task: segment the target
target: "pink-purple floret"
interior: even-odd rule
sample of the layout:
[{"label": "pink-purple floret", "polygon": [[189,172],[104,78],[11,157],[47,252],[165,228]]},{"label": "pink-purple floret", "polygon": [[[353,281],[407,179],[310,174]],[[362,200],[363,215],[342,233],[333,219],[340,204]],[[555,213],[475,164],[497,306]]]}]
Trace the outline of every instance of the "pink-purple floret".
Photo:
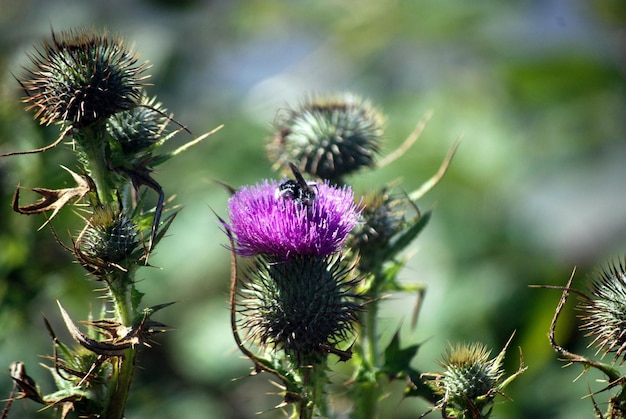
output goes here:
[{"label": "pink-purple floret", "polygon": [[261,184],[242,187],[229,199],[230,223],[226,227],[235,237],[235,251],[241,256],[269,255],[284,260],[296,255],[326,256],[337,252],[358,220],[361,210],[354,201],[352,190],[346,186],[340,188],[330,185],[326,182],[315,186],[316,197],[309,206],[276,193],[279,185],[275,180],[265,181]]}]

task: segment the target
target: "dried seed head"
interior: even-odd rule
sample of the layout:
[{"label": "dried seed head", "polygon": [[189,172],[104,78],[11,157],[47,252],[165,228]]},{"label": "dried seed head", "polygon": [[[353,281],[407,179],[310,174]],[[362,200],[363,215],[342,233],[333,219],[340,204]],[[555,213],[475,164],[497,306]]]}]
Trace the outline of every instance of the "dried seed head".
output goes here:
[{"label": "dried seed head", "polygon": [[284,115],[279,115],[275,124],[275,136],[267,145],[267,151],[270,158],[278,167],[285,166],[287,162],[295,162],[297,167],[302,171],[317,177],[329,180],[333,183],[341,183],[342,177],[365,167],[374,166],[374,155],[379,152],[383,129],[383,119],[379,111],[370,105],[370,103],[353,94],[346,94],[333,97],[325,97],[313,98],[301,105],[299,109],[286,111]]},{"label": "dried seed head", "polygon": [[137,63],[137,58],[120,40],[110,38],[107,33],[99,34],[94,30],[78,29],[52,35],[52,42],[48,42],[43,45],[43,50],[31,56],[33,68],[28,68],[25,76],[19,80],[26,95],[24,102],[29,104],[28,109],[36,109],[36,116],[42,125],[58,122],[68,122],[78,128],[110,116],[118,112],[135,107],[141,95],[142,82],[146,79],[142,75],[147,65]]},{"label": "dried seed head", "polygon": [[590,296],[582,299],[579,306],[585,313],[581,327],[590,336],[594,338],[590,346],[594,346],[605,355],[610,352],[614,354],[616,359],[621,358],[622,363],[626,358],[626,272],[625,259],[612,264],[601,270],[593,277],[590,286]]},{"label": "dried seed head", "polygon": [[352,271],[344,266],[338,258],[320,258],[305,256],[299,256],[280,263],[272,263],[264,258],[257,258],[256,264],[248,273],[248,278],[241,292],[242,298],[239,310],[243,315],[242,324],[250,339],[263,346],[272,346],[283,351],[305,365],[315,364],[324,359],[327,354],[336,350],[335,345],[351,336],[357,316],[362,306],[360,297],[354,291],[357,282],[351,278]]}]

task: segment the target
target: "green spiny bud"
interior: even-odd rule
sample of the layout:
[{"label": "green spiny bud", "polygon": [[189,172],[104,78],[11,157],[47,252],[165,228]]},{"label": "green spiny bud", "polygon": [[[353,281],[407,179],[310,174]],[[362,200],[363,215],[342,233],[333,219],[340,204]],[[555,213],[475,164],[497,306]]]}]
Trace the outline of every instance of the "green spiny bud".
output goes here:
[{"label": "green spiny bud", "polygon": [[90,264],[100,268],[113,265],[118,266],[123,266],[124,262],[140,245],[140,237],[137,231],[137,227],[131,219],[123,212],[118,213],[109,207],[98,207],[95,211],[79,241],[80,249],[80,260],[90,261]]},{"label": "green spiny bud", "polygon": [[495,359],[489,360],[490,352],[482,343],[462,344],[451,346],[445,355],[442,364],[446,370],[443,375],[442,384],[452,401],[462,406],[466,400],[473,400],[491,393],[495,396],[494,390],[497,388],[497,384],[503,374],[502,365]]},{"label": "green spiny bud", "polygon": [[351,270],[344,267],[338,258],[320,258],[305,256],[297,256],[286,261],[271,263],[259,256],[242,291],[241,312],[243,316],[243,327],[247,330],[249,337],[261,345],[274,347],[280,349],[303,365],[316,364],[323,360],[329,352],[339,353],[335,346],[350,336],[362,305],[359,301],[360,297],[353,291],[357,281],[350,278]]},{"label": "green spiny bud", "polygon": [[27,70],[27,74],[20,82],[26,95],[23,101],[29,104],[28,109],[36,109],[36,117],[44,124],[67,121],[75,127],[82,127],[121,111],[135,107],[141,95],[142,82],[146,77],[141,76],[147,65],[137,63],[137,58],[130,50],[126,49],[120,40],[110,38],[106,33],[100,34],[93,30],[80,29],[52,35],[52,43],[48,42],[43,45],[43,50],[30,57],[34,67]]},{"label": "green spiny bud", "polygon": [[439,403],[423,416],[436,409],[440,409],[444,417],[463,419],[476,418],[486,418],[490,415],[495,397],[499,394],[503,394],[504,388],[527,369],[523,365],[520,354],[520,367],[516,373],[504,378],[503,362],[507,348],[513,337],[512,335],[506,345],[495,358],[489,359],[490,352],[483,343],[461,344],[451,346],[444,356],[441,364],[445,371],[439,374],[423,374],[427,384],[441,397]]},{"label": "green spiny bud", "polygon": [[387,249],[392,238],[406,226],[404,206],[410,201],[405,197],[392,197],[386,187],[376,192],[365,195],[362,203],[364,208],[361,214],[362,223],[357,224],[351,233],[347,247],[358,251],[359,257],[359,269],[364,272],[369,270],[378,262],[382,262],[381,257]]},{"label": "green spiny bud", "polygon": [[164,140],[167,126],[169,122],[166,112],[161,103],[156,102],[156,98],[149,98],[144,95],[141,99],[140,105],[129,110],[117,113],[107,120],[107,130],[112,138],[121,148],[124,154],[131,155],[148,149]]},{"label": "green spiny bud", "polygon": [[383,133],[383,119],[379,111],[370,105],[370,103],[353,94],[345,94],[332,97],[321,97],[310,99],[295,110],[289,110],[283,115],[279,115],[275,124],[276,133],[272,141],[267,144],[268,156],[279,168],[292,161],[302,171],[321,178],[329,180],[333,183],[340,183],[343,176],[354,172],[363,167],[370,167],[374,165],[374,156],[380,149],[380,144]]}]

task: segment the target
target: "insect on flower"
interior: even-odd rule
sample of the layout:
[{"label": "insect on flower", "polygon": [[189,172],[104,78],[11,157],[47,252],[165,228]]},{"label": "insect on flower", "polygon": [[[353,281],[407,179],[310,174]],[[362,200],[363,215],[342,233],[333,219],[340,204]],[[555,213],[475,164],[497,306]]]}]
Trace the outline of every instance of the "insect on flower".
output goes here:
[{"label": "insect on flower", "polygon": [[311,206],[316,197],[317,184],[314,182],[308,182],[307,183],[298,169],[293,163],[288,163],[295,179],[289,179],[280,184],[276,191],[276,196],[291,199],[308,207]]}]

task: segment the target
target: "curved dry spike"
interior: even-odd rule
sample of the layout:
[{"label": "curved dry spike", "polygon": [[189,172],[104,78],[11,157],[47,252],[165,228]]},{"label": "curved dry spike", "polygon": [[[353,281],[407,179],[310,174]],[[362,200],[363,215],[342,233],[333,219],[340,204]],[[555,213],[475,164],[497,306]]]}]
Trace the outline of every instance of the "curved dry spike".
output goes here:
[{"label": "curved dry spike", "polygon": [[74,127],[70,126],[63,131],[57,139],[51,144],[38,149],[31,150],[25,151],[12,152],[4,154],[0,154],[0,157],[5,157],[17,155],[35,154],[47,151],[57,146],[66,137],[69,132]]},{"label": "curved dry spike", "polygon": [[82,346],[91,351],[99,355],[114,356],[123,356],[124,351],[132,347],[133,343],[130,341],[125,340],[121,342],[109,344],[109,343],[102,342],[89,338],[87,335],[83,334],[73,322],[58,300],[57,303],[61,312],[65,324],[73,339]]},{"label": "curved dry spike", "polygon": [[255,365],[255,372],[265,371],[274,375],[282,381],[287,389],[289,382],[287,378],[283,376],[280,372],[266,365],[257,359],[257,357],[244,345],[239,333],[237,326],[236,309],[237,285],[238,281],[237,270],[237,260],[235,250],[234,239],[232,233],[228,228],[226,221],[214,212],[219,222],[225,227],[224,230],[228,238],[230,244],[231,260],[231,275],[229,301],[230,307],[230,316],[231,330],[237,346],[240,351]]},{"label": "curved dry spike", "polygon": [[19,207],[19,191],[22,187],[18,185],[14,194],[12,204],[13,210],[18,213],[28,215],[43,213],[47,211],[53,211],[52,214],[38,230],[40,230],[48,224],[68,202],[74,199],[79,200],[93,188],[89,178],[80,176],[64,166],[60,166],[65,170],[69,172],[77,183],[77,186],[73,188],[67,188],[55,190],[44,188],[26,188],[43,196],[37,202]]},{"label": "curved dry spike", "polygon": [[220,181],[216,179],[209,179],[207,180],[215,183],[223,187],[231,196],[235,194],[237,190],[237,189],[231,186],[224,182]]},{"label": "curved dry spike", "polygon": [[453,157],[461,142],[462,137],[459,137],[451,147],[435,175],[434,175],[419,188],[411,193],[409,196],[410,200],[417,201],[438,184],[445,174],[451,162]]},{"label": "curved dry spike", "polygon": [[[557,305],[554,316],[551,323],[548,335],[549,340],[552,347],[559,355],[563,356],[568,363],[578,363],[586,366],[595,368],[603,372],[609,378],[610,382],[616,382],[622,378],[617,370],[614,369],[609,365],[604,364],[574,353],[569,351],[556,343],[555,334],[556,325],[561,312],[569,296],[570,292],[575,292],[579,293],[581,292],[571,288],[576,270],[576,268],[574,268],[566,285],[563,287],[539,286],[542,288],[550,288],[563,289],[562,294],[558,304]],[[588,369],[584,368],[583,373]]]},{"label": "curved dry spike", "polygon": [[434,112],[430,110],[422,117],[412,132],[398,148],[377,163],[377,166],[380,168],[384,167],[388,165],[403,155],[417,140],[420,136],[424,129],[427,123],[431,118]]},{"label": "curved dry spike", "polygon": [[24,363],[20,361],[15,361],[10,364],[10,376],[20,390],[20,398],[28,398],[42,404],[46,404],[40,394],[35,381],[31,377],[27,375]]}]

